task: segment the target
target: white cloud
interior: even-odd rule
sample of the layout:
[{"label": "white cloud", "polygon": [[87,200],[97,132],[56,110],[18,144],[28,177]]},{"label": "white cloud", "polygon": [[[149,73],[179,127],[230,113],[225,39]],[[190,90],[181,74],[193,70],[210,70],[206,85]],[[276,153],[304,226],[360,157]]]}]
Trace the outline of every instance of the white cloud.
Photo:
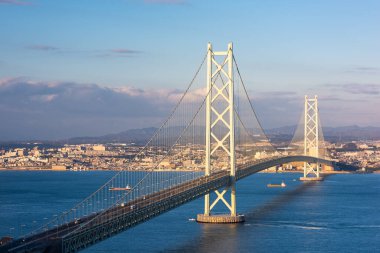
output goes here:
[{"label": "white cloud", "polygon": [[[0,139],[16,139],[20,137],[27,138],[59,138],[73,136],[106,134],[112,132],[123,131],[130,128],[157,125],[170,111],[175,101],[167,98],[171,96],[165,90],[151,91],[139,90],[131,87],[109,88],[93,84],[83,84],[64,82],[41,82],[16,78],[0,79],[0,114],[4,120],[0,126]],[[181,92],[170,91],[176,94]],[[44,127],[46,131],[41,131]]]},{"label": "white cloud", "polygon": [[[0,82],[0,114],[2,118],[0,126],[0,140],[27,139],[56,139],[77,136],[92,136],[118,132],[133,128],[159,126],[166,118],[182,96],[183,91],[178,89],[141,89],[129,86],[125,86],[116,88],[104,87],[94,84],[82,84],[70,82],[45,82],[29,80],[21,78],[2,78]],[[361,125],[380,126],[378,109],[380,105],[375,96],[369,95],[368,91],[377,91],[376,86],[365,86],[355,87],[355,91],[363,95],[347,97],[336,94],[331,94],[331,87],[321,86],[312,92],[319,95],[322,126]],[[254,93],[251,97],[254,108],[264,128],[274,128],[286,125],[294,125],[298,123],[303,109],[303,94],[285,91]],[[189,105],[195,100],[199,106],[206,94],[206,88],[197,88],[189,91],[184,100],[186,109],[195,109]],[[353,86],[339,86],[333,88],[346,89],[351,93]],[[372,101],[360,96],[373,97]]]}]

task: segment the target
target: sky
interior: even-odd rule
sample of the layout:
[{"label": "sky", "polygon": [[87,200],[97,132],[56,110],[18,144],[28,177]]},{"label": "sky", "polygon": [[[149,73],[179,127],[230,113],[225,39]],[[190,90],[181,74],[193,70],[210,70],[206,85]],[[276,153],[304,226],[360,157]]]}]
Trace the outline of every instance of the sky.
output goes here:
[{"label": "sky", "polygon": [[258,116],[265,129],[297,124],[302,110],[304,95],[318,95],[322,125],[332,127],[351,125],[380,127],[380,25],[380,0],[253,0],[249,1],[153,0],[68,0],[64,1],[34,0],[0,0],[0,140],[47,139],[57,139],[78,136],[94,136],[118,132],[133,128],[159,126],[165,119],[179,96],[183,92],[206,53],[207,43],[211,42],[215,50],[225,50],[229,42],[234,42],[234,54]]}]

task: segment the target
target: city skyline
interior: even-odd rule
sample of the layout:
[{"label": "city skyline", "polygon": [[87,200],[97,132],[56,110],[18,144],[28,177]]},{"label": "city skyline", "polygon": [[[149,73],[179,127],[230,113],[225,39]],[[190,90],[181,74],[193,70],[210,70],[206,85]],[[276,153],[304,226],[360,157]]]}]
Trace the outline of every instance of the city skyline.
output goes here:
[{"label": "city skyline", "polygon": [[259,118],[265,129],[297,124],[302,110],[303,96],[318,94],[320,101],[321,116],[324,126],[367,125],[380,126],[378,107],[380,94],[379,32],[375,29],[379,19],[380,2],[374,1],[320,1],[316,3],[307,3],[303,1],[265,1],[243,1],[235,3],[216,4],[213,0],[208,2],[171,0],[129,1],[113,1],[107,4],[101,1],[68,1],[64,2],[1,0],[0,11],[4,24],[1,29],[3,40],[0,46],[0,112],[3,118],[0,128],[0,139],[54,139],[87,135],[99,135],[143,127],[159,126],[180,96],[204,56],[207,42],[212,42],[217,50],[224,50],[228,42],[232,41],[239,66]]}]

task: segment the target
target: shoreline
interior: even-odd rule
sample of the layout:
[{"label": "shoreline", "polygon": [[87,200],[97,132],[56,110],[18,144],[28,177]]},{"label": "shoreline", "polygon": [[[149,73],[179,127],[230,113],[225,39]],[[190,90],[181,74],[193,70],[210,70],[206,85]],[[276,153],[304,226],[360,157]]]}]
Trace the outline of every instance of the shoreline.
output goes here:
[{"label": "shoreline", "polygon": [[[359,173],[352,171],[354,172],[348,171],[321,171],[320,174],[322,175],[339,174],[359,174]],[[303,170],[299,170],[285,171],[266,171],[265,170],[257,172],[260,173],[279,174],[284,173],[303,173]],[[366,174],[370,174],[372,173],[368,173]]]},{"label": "shoreline", "polygon": [[[200,170],[167,170],[169,169],[161,170],[129,170],[101,169],[97,170],[93,169],[89,170],[54,170],[50,168],[52,167],[47,168],[35,167],[27,167],[7,168],[1,167],[0,172],[3,171],[44,171],[67,172],[87,172],[98,171],[105,172],[110,171],[117,172],[121,171],[138,172],[189,172],[204,172]],[[374,170],[376,171],[367,172],[345,171],[329,171],[319,172],[323,175],[342,174],[380,174],[380,170]],[[280,174],[283,173],[303,173],[303,170],[281,171],[267,171],[263,170],[256,173]]]},{"label": "shoreline", "polygon": [[108,171],[112,171],[117,172],[121,171],[140,172],[204,172],[200,170],[151,170],[132,170],[104,169],[98,169],[78,170],[72,170],[68,169],[64,170],[54,170],[50,168],[25,167],[11,168],[6,168],[2,167],[1,166],[0,171],[46,171],[65,172],[83,172],[102,171],[106,172]]}]

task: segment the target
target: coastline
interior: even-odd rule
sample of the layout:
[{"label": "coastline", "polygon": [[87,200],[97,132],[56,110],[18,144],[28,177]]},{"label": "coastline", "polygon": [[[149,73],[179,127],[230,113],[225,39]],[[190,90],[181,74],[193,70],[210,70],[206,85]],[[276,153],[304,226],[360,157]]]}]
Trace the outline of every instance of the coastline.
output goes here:
[{"label": "coastline", "polygon": [[52,169],[50,166],[45,168],[37,167],[16,167],[18,168],[11,167],[7,168],[3,167],[0,167],[0,171],[45,171],[66,172],[83,172],[100,171],[104,171],[104,172],[108,171],[112,171],[116,172],[120,171],[141,172],[203,172],[200,170],[188,170],[190,169],[184,170],[170,170],[166,169],[162,170],[161,169],[153,170],[141,170],[143,169],[137,170],[132,170],[112,169],[98,169],[78,170],[72,170],[68,169],[64,170],[56,170]]},{"label": "coastline", "polygon": [[[270,173],[274,174],[289,173],[303,173],[303,170],[299,170],[283,171],[268,171],[262,170],[264,171],[259,171],[258,173]],[[357,173],[349,171],[322,171],[320,172],[322,175],[339,174],[357,174]]]},{"label": "coastline", "polygon": [[[118,172],[124,170],[114,169],[100,169],[78,170],[56,170],[52,169],[50,166],[48,167],[0,167],[0,172],[3,171],[44,171],[67,172],[82,172],[101,171],[105,171],[103,172],[109,171]],[[375,170],[373,171],[368,172],[346,171],[325,171],[321,172],[322,175],[343,174],[380,174],[380,170]],[[141,169],[137,170],[127,170],[125,171],[136,172],[190,172],[204,172],[201,170],[174,170],[164,169],[148,170]],[[303,173],[303,170],[280,171],[270,171],[262,170],[264,171],[259,171],[258,173],[278,174],[285,173]]]}]

